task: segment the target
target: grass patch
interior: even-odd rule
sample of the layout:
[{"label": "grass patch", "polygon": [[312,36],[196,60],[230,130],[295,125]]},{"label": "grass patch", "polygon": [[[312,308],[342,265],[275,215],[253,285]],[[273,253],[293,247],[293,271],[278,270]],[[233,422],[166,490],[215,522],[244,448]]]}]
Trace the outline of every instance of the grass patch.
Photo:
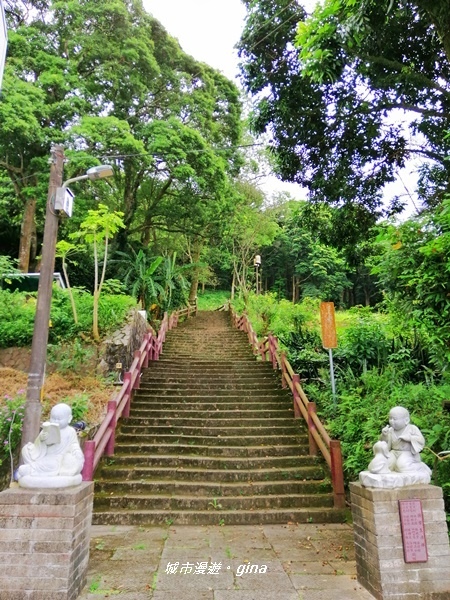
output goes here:
[{"label": "grass patch", "polygon": [[223,290],[206,290],[203,292],[198,292],[198,310],[204,311],[209,310],[215,310],[219,308],[223,305],[230,300],[230,292]]}]

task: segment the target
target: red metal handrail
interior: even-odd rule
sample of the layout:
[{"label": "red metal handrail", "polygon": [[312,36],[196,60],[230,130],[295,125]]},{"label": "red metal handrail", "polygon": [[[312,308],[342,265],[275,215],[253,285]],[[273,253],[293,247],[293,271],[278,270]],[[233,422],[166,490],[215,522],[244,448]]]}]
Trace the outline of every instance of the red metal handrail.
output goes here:
[{"label": "red metal handrail", "polygon": [[142,369],[148,366],[149,361],[159,360],[167,332],[176,326],[182,317],[189,317],[196,314],[197,308],[196,304],[175,312],[169,316],[166,312],[160,326],[157,337],[150,333],[145,334],[139,350],[135,352],[133,361],[129,370],[124,375],[124,380],[120,390],[114,392],[107,406],[107,413],[93,439],[85,441],[84,448],[85,460],[82,475],[84,481],[92,481],[95,470],[102,456],[110,456],[114,455],[116,426],[119,419],[129,417],[131,400],[135,389],[139,388]]},{"label": "red metal handrail", "polygon": [[284,354],[280,349],[277,338],[270,334],[260,342],[246,314],[240,316],[230,307],[232,321],[235,327],[247,333],[249,341],[255,356],[260,356],[262,361],[270,361],[275,369],[280,370],[282,375],[281,382],[283,387],[289,387],[293,395],[294,405],[294,418],[303,417],[307,423],[309,439],[309,450],[311,455],[316,455],[321,452],[330,469],[331,475],[335,508],[345,508],[345,494],[343,468],[341,447],[339,440],[332,440],[317,415],[316,404],[308,399],[301,385],[299,375],[295,374],[292,367]]}]

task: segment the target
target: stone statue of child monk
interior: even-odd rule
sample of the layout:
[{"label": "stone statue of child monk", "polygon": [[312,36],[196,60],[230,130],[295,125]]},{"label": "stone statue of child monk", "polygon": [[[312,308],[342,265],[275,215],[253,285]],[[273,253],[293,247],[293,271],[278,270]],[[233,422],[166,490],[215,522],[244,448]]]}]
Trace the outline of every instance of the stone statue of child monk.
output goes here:
[{"label": "stone statue of child monk", "polygon": [[70,406],[61,402],[53,407],[50,414],[50,421],[43,424],[43,428],[34,443],[30,442],[23,447],[22,452],[23,464],[18,468],[17,477],[20,486],[27,488],[54,488],[67,487],[80,484],[82,480],[81,472],[84,462],[84,456],[79,444],[78,438],[75,429],[69,426],[72,419],[72,412]]},{"label": "stone statue of child monk", "polygon": [[360,473],[360,481],[362,485],[369,487],[392,488],[415,484],[429,484],[431,477],[431,469],[421,461],[420,453],[425,445],[425,440],[418,427],[410,424],[410,416],[408,410],[400,406],[391,409],[389,416],[389,424],[382,429],[380,440],[374,446],[374,458],[369,465],[368,470]]}]

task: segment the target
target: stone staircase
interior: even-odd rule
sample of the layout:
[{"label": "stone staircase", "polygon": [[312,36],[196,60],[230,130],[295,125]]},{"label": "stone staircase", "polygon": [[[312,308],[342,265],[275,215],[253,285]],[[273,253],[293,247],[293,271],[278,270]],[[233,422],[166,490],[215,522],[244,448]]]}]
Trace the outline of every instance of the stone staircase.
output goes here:
[{"label": "stone staircase", "polygon": [[270,364],[257,361],[252,354],[245,334],[232,328],[226,312],[199,312],[197,316],[186,321],[168,333],[162,357],[149,365],[142,375],[140,389],[136,391],[131,408],[130,418],[122,422],[116,441],[115,455],[101,463],[95,477],[94,524],[241,524],[303,522],[334,522],[343,520],[343,511],[334,509],[329,474],[322,459],[308,455],[308,436],[303,420],[293,420],[292,397],[280,387],[280,378]]}]

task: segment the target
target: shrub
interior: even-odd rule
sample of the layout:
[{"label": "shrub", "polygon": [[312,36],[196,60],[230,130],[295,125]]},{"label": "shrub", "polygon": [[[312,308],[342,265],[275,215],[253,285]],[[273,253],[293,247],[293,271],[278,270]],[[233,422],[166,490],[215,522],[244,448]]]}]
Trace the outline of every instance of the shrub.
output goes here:
[{"label": "shrub", "polygon": [[0,465],[10,460],[10,451],[12,454],[20,443],[25,404],[25,392],[20,390],[14,398],[6,395],[0,403]]}]

